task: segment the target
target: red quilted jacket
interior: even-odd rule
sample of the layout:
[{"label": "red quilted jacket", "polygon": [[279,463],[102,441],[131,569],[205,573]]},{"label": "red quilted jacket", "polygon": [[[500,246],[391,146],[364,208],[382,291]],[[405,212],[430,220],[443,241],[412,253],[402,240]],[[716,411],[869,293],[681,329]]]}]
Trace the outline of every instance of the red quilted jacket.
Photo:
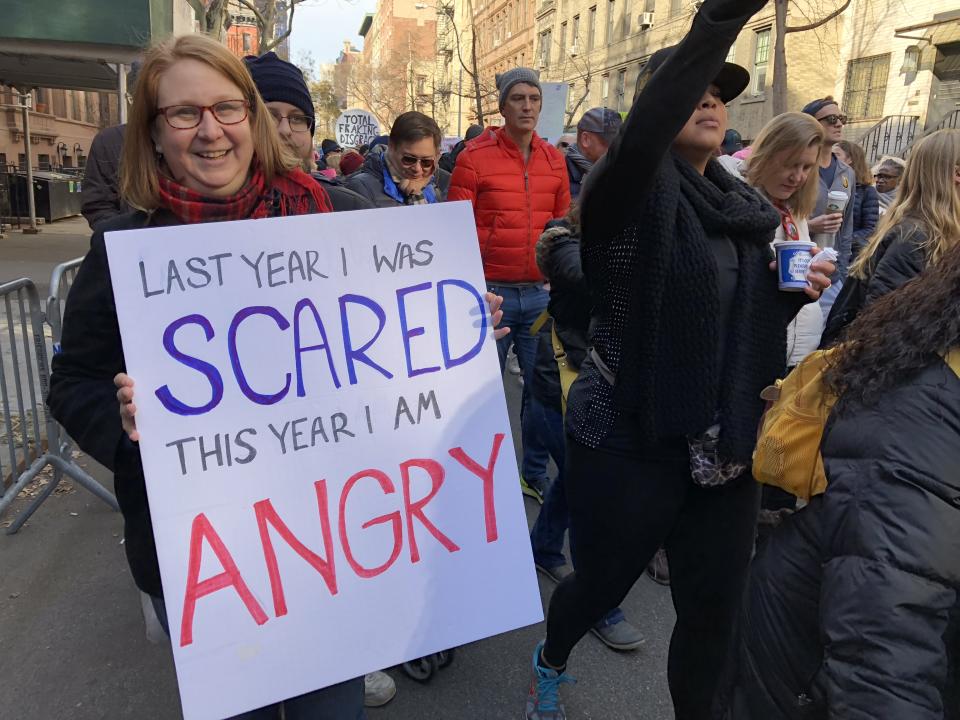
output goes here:
[{"label": "red quilted jacket", "polygon": [[485,276],[488,283],[503,282],[517,283],[542,281],[542,277],[535,262],[535,246],[548,220],[565,216],[570,204],[569,181],[563,154],[534,133],[529,160],[525,163],[519,149],[502,128],[494,128],[473,139],[458,156],[448,192],[448,201],[470,200],[473,205]]}]

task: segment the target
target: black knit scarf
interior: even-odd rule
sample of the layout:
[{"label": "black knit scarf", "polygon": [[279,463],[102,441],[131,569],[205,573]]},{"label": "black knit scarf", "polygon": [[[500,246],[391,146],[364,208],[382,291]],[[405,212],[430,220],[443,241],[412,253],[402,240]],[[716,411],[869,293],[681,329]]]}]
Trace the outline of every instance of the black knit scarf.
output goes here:
[{"label": "black knit scarf", "polygon": [[[640,244],[633,280],[614,397],[618,406],[638,418],[647,440],[697,435],[712,425],[719,410],[721,427],[720,452],[728,460],[749,461],[760,411],[759,392],[783,372],[786,324],[802,303],[791,299],[786,310],[782,292],[778,295],[775,276],[769,269],[769,243],[780,220],[774,207],[712,160],[703,176],[678,156],[667,156],[663,163],[638,223],[625,228]],[[727,329],[718,327],[718,270],[710,238],[728,237],[736,247],[739,265],[737,290]],[[726,353],[721,374],[718,356],[719,332],[726,332]]]}]

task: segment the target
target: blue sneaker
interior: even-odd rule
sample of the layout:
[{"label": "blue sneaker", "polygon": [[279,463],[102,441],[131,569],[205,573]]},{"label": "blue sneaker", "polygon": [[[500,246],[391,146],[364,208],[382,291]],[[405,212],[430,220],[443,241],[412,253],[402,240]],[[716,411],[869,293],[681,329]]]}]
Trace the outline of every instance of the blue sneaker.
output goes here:
[{"label": "blue sneaker", "polygon": [[566,683],[574,683],[575,679],[565,673],[543,666],[540,661],[544,642],[540,641],[533,654],[533,671],[534,675],[527,698],[525,720],[565,720],[566,716],[563,706],[559,700],[559,685]]}]

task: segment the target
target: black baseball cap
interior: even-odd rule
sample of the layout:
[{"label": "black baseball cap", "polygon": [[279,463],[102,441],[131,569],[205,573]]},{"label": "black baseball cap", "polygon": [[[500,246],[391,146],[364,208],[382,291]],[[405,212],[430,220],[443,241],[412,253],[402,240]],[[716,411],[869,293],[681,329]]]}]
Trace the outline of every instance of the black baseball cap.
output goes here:
[{"label": "black baseball cap", "polygon": [[[744,67],[730,62],[725,62],[720,71],[711,82],[720,89],[721,99],[725,104],[730,102],[744,92],[750,81],[750,74]],[[637,91],[639,92],[653,73],[676,51],[677,45],[658,50],[652,55],[638,78]]]}]

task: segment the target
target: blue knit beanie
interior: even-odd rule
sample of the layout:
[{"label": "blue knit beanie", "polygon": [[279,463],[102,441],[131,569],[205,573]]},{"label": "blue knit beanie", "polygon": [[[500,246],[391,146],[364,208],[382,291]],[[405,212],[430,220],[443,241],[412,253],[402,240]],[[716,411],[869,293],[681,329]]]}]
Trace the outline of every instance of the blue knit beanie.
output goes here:
[{"label": "blue knit beanie", "polygon": [[310,131],[312,136],[315,129],[315,114],[312,100],[301,70],[294,65],[281,59],[272,51],[260,56],[248,56],[243,59],[264,102],[286,102],[298,108],[310,119]]}]

